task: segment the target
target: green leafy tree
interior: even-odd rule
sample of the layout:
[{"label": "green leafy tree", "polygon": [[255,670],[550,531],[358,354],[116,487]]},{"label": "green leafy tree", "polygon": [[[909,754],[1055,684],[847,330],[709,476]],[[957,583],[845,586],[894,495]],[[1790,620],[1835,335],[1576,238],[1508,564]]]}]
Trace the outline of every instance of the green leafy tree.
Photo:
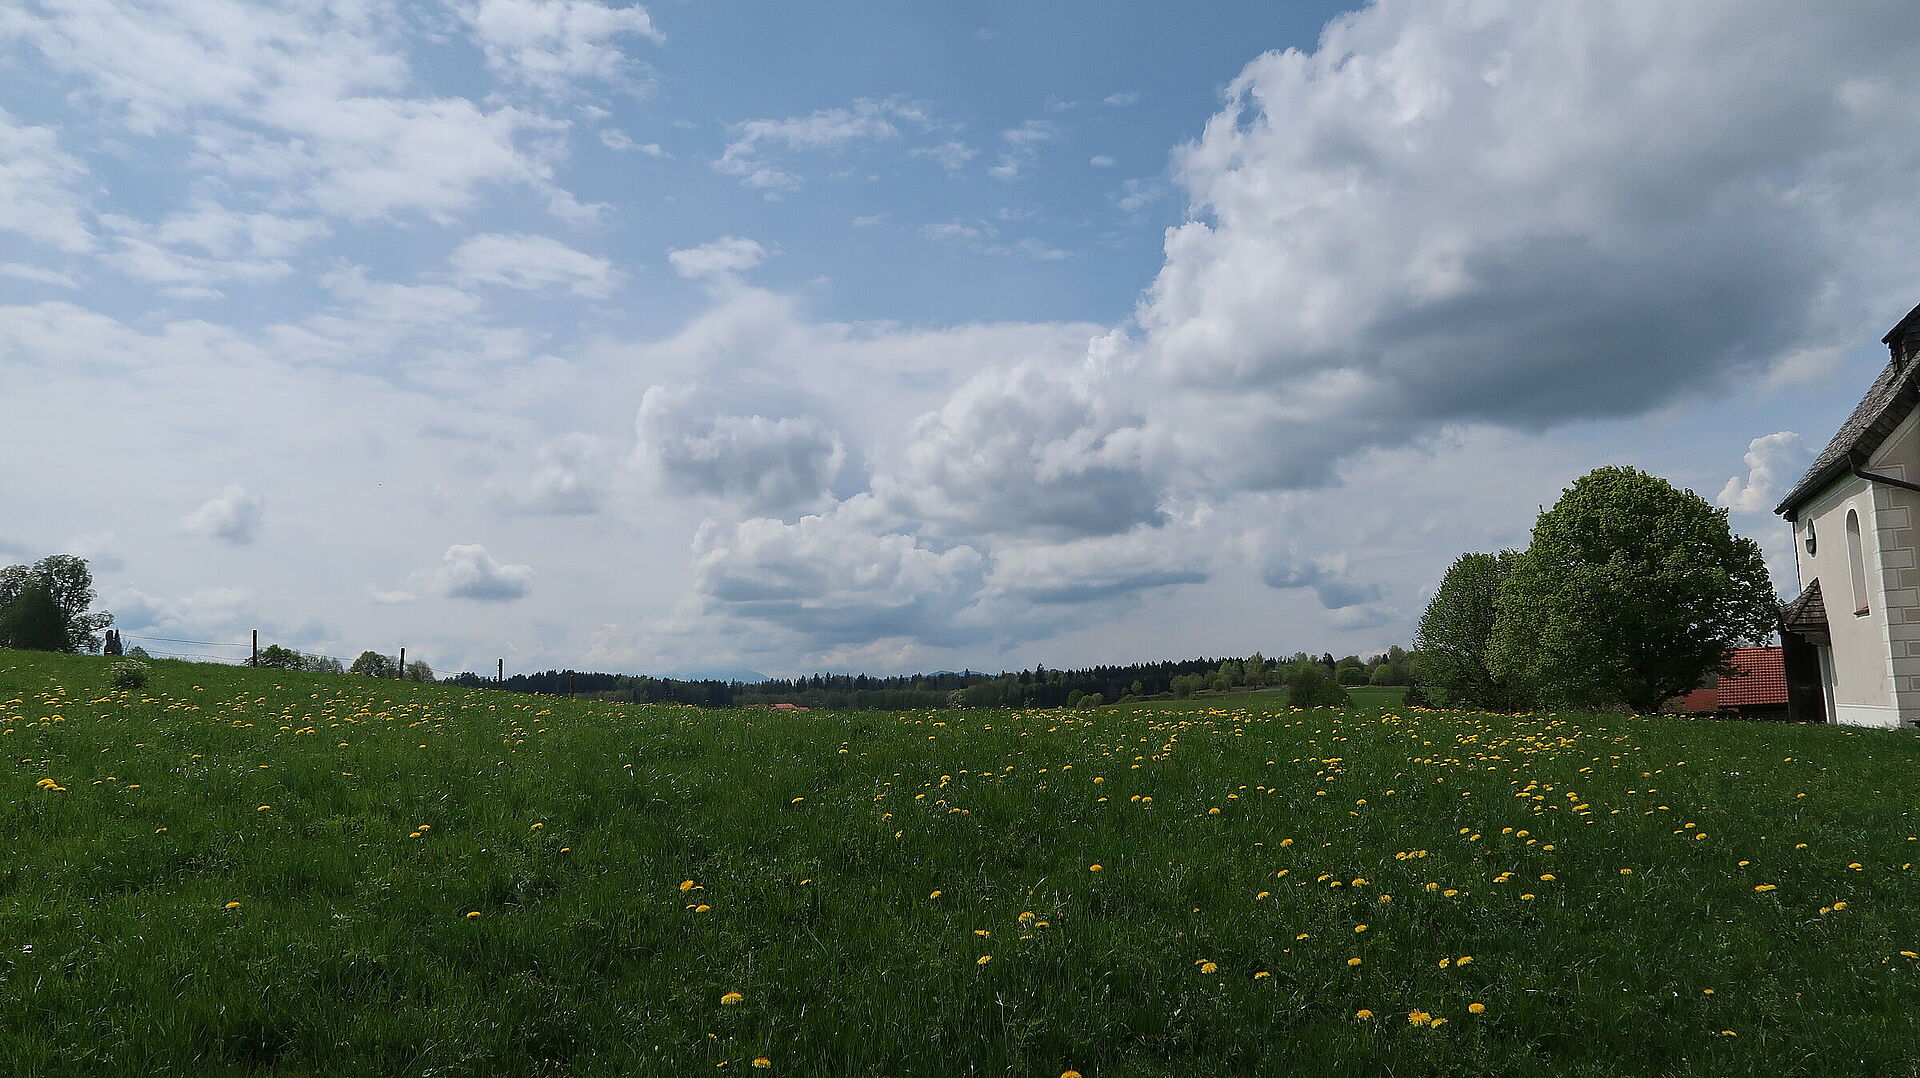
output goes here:
[{"label": "green leafy tree", "polygon": [[1519,696],[1510,680],[1495,676],[1488,658],[1497,615],[1497,597],[1520,555],[1510,550],[1496,553],[1466,553],[1457,558],[1444,575],[1418,625],[1410,668],[1411,680],[1442,691],[1450,705],[1508,712],[1519,707]]},{"label": "green leafy tree", "polygon": [[1296,666],[1288,681],[1288,706],[1304,708],[1322,706],[1345,708],[1352,706],[1352,698],[1336,681],[1328,666],[1317,661]]},{"label": "green leafy tree", "polygon": [[92,613],[90,609],[96,597],[90,570],[85,559],[62,554],[48,556],[31,565],[13,565],[0,569],[0,610],[6,610],[36,582],[45,589],[66,623],[67,646],[60,650],[91,651],[100,646],[103,631],[112,624],[112,615],[106,612]]},{"label": "green leafy tree", "polygon": [[1692,491],[1676,489],[1665,480],[1629,467],[1604,467],[1582,476],[1536,521],[1531,542],[1500,589],[1489,655],[1490,672],[1521,687],[1535,704],[1598,707],[1625,706],[1643,714],[1700,683],[1707,674],[1725,671],[1732,648],[1764,641],[1774,629],[1778,604],[1758,544],[1731,533],[1725,509],[1714,508]]},{"label": "green leafy tree", "polygon": [[304,657],[297,651],[273,644],[259,652],[257,666],[266,669],[299,670],[304,668]]},{"label": "green leafy tree", "polygon": [[1338,667],[1336,674],[1336,681],[1342,686],[1354,686],[1368,683],[1368,675],[1364,667],[1358,666]]},{"label": "green leafy tree", "polygon": [[73,650],[67,621],[49,589],[40,581],[31,581],[0,610],[0,645],[13,649],[64,652]]},{"label": "green leafy tree", "polygon": [[368,650],[362,652],[349,669],[348,673],[381,678],[391,678],[394,673],[395,660],[390,657],[374,651]]}]

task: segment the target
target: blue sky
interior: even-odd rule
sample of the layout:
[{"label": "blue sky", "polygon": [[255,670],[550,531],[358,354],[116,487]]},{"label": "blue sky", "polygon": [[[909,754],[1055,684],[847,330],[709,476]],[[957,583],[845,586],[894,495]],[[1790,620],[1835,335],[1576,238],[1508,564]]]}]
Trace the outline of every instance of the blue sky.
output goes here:
[{"label": "blue sky", "polygon": [[29,1],[0,11],[0,458],[0,558],[82,552],[129,635],[275,641],[336,655],[407,646],[442,670],[508,664],[640,671],[997,668],[1304,649],[1363,652],[1406,641],[1438,575],[1458,552],[1522,545],[1534,511],[1590,467],[1632,462],[1717,499],[1769,550],[1781,591],[1795,591],[1783,527],[1767,511],[1885,362],[1878,335],[1920,298],[1912,35],[1901,3],[1385,2],[1353,10],[1314,4],[739,5],[568,0]]}]

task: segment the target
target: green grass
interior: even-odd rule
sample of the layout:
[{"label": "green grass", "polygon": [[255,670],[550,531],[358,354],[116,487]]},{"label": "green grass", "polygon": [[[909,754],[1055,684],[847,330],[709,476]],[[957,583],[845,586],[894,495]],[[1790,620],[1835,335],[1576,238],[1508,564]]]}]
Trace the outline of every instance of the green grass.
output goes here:
[{"label": "green grass", "polygon": [[[10,1074],[663,1075],[740,1072],[766,1056],[775,1075],[1324,1075],[1913,1074],[1920,1027],[1920,909],[1919,734],[1660,718],[1256,709],[826,714],[644,708],[325,676],[160,663],[143,693],[109,691],[103,660],[0,651],[0,834],[0,1056]],[[1447,1019],[1438,1029],[1410,1024],[1414,1010]]]},{"label": "green grass", "polygon": [[[1188,699],[1157,699],[1113,705],[1118,709],[1130,712],[1190,712],[1223,709],[1283,709],[1287,707],[1288,690],[1282,687],[1214,693],[1204,693]],[[1346,689],[1358,708],[1390,708],[1399,706],[1407,688],[1398,686],[1353,686]]]}]

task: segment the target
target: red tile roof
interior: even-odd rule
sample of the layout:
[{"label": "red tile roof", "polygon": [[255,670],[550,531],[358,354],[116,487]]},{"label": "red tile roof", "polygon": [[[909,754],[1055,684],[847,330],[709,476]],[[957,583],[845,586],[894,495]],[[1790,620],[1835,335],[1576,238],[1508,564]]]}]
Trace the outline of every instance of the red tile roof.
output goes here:
[{"label": "red tile roof", "polygon": [[1720,677],[1717,685],[1718,707],[1727,707],[1786,704],[1787,700],[1787,687],[1781,648],[1776,647],[1735,649],[1729,660],[1740,674]]}]

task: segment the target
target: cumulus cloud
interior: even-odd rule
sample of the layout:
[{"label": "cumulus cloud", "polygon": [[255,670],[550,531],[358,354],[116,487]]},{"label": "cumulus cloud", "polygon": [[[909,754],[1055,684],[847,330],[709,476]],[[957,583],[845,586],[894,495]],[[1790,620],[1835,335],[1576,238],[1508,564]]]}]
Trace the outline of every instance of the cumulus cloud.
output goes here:
[{"label": "cumulus cloud", "polygon": [[768,256],[766,249],[756,241],[735,236],[727,237],[691,248],[670,250],[668,258],[676,273],[685,278],[695,280],[727,281],[761,264]]},{"label": "cumulus cloud", "polygon": [[447,597],[489,602],[501,602],[522,599],[528,594],[533,570],[530,566],[517,564],[501,564],[492,557],[484,546],[476,544],[463,545],[457,544],[449,547],[442,557],[442,564],[433,574],[433,580],[441,594]]},{"label": "cumulus cloud", "polygon": [[979,374],[960,387],[940,410],[923,415],[912,424],[907,444],[875,478],[875,490],[891,508],[941,533],[967,537],[1002,534],[1059,539],[1111,534],[1162,521],[1161,491],[1142,452],[1135,417],[1113,411],[1115,402],[1098,367],[1090,364],[1063,372],[1031,365]]},{"label": "cumulus cloud", "polygon": [[645,393],[636,420],[636,462],[662,492],[733,500],[752,514],[763,515],[817,507],[829,499],[831,486],[847,457],[840,435],[812,416],[784,417],[726,414],[723,404],[684,387],[653,386]]},{"label": "cumulus cloud", "polygon": [[183,519],[182,525],[187,531],[234,545],[248,545],[255,539],[264,514],[264,497],[239,485],[230,485],[219,495],[205,502]]},{"label": "cumulus cloud", "polygon": [[1797,480],[1812,461],[1812,453],[1796,432],[1782,431],[1754,438],[1744,456],[1747,475],[1730,477],[1715,499],[1718,504],[1733,511],[1747,513],[1769,513],[1791,483]]},{"label": "cumulus cloud", "polygon": [[1178,537],[1167,529],[1142,527],[1124,534],[1075,540],[1052,545],[1015,545],[995,550],[988,589],[1000,595],[1040,605],[1077,604],[1135,594],[1152,589],[1204,582],[1208,577],[1206,556],[1196,550],[1182,549]]},{"label": "cumulus cloud", "polygon": [[96,243],[85,219],[89,201],[79,188],[91,175],[83,162],[60,149],[54,128],[22,124],[0,108],[0,231],[8,231],[66,252],[78,253],[92,250]]},{"label": "cumulus cloud", "polygon": [[1270,560],[1262,570],[1262,579],[1268,586],[1278,589],[1310,588],[1322,606],[1329,610],[1340,610],[1372,602],[1380,598],[1378,586],[1352,579],[1342,559],[1302,559],[1294,555],[1283,555]]},{"label": "cumulus cloud", "polygon": [[533,471],[527,475],[494,479],[487,484],[500,503],[511,512],[540,515],[587,515],[602,510],[613,469],[611,446],[603,439],[577,431],[551,440],[538,450]]},{"label": "cumulus cloud", "polygon": [[573,249],[550,238],[538,235],[489,233],[472,236],[449,255],[449,266],[456,280],[465,283],[493,284],[528,291],[565,289],[585,298],[605,298],[613,290],[618,278],[609,261]]},{"label": "cumulus cloud", "polygon": [[879,532],[862,502],[789,523],[761,518],[730,525],[704,524],[694,543],[695,589],[711,614],[797,635],[814,648],[900,636],[946,640],[978,637],[964,627],[961,612],[978,593],[984,558],[967,545],[936,550],[910,534]]},{"label": "cumulus cloud", "polygon": [[1332,21],[1315,52],[1268,53],[1248,65],[1228,88],[1226,105],[1177,156],[1176,172],[1197,217],[1168,233],[1164,266],[1138,310],[1145,375],[1158,389],[1155,430],[1187,460],[1195,480],[1218,489],[1301,487],[1331,480],[1331,463],[1364,447],[1402,443],[1447,423],[1486,422],[1534,429],[1579,418],[1639,413],[1738,372],[1762,371],[1793,353],[1857,335],[1856,299],[1878,300],[1861,276],[1884,282],[1884,266],[1866,256],[1860,220],[1880,221],[1902,236],[1900,251],[1920,250],[1920,229],[1902,209],[1920,149],[1920,116],[1900,106],[1920,52],[1898,4],[1816,9],[1793,3],[1561,3],[1382,3]]},{"label": "cumulus cloud", "polygon": [[625,81],[633,65],[615,42],[623,34],[659,43],[665,36],[654,26],[646,9],[638,5],[610,6],[591,0],[483,0],[455,5],[483,50],[488,67],[501,77],[551,93],[565,92],[577,81],[589,79],[612,83]]}]

